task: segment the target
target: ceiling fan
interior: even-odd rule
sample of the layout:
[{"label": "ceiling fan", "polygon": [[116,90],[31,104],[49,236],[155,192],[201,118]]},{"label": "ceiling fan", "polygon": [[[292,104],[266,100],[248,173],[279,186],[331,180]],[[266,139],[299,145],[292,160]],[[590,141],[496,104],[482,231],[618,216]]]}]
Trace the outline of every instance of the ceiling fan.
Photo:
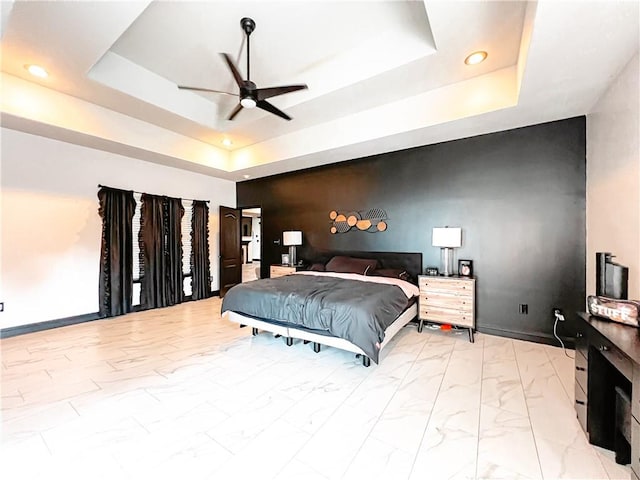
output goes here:
[{"label": "ceiling fan", "polygon": [[229,68],[239,88],[239,94],[197,87],[185,86],[179,85],[178,89],[218,93],[239,97],[239,103],[231,113],[227,119],[232,121],[238,113],[244,108],[252,108],[256,107],[276,115],[286,120],[291,120],[291,117],[270,103],[265,100],[269,98],[308,88],[306,84],[284,86],[265,88],[257,88],[256,84],[250,80],[250,36],[255,28],[255,22],[250,18],[246,17],[241,19],[241,27],[246,34],[247,54],[247,79],[243,80],[238,69],[230,56],[225,53],[221,53]]}]

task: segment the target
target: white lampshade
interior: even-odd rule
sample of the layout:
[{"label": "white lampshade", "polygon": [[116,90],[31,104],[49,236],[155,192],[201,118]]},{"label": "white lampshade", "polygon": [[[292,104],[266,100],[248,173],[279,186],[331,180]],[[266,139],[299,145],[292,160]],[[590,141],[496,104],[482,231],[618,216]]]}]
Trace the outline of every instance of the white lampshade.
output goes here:
[{"label": "white lampshade", "polygon": [[456,248],[461,247],[462,236],[461,232],[461,228],[455,227],[456,228],[446,227],[442,228],[438,227],[433,229],[432,236],[432,246],[439,247]]},{"label": "white lampshade", "polygon": [[293,246],[302,245],[302,231],[284,231],[283,234],[283,246]]}]

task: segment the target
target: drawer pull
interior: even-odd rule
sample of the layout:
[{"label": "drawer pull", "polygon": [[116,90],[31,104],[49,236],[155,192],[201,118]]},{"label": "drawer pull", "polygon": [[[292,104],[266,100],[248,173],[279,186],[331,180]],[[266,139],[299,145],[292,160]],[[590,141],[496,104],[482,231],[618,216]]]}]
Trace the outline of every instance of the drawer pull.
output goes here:
[{"label": "drawer pull", "polygon": [[606,352],[604,351],[609,351],[610,349],[609,347],[605,345],[601,345],[600,347],[599,345],[599,351]]},{"label": "drawer pull", "polygon": [[580,400],[576,400],[576,403],[580,405],[585,405],[585,402]]},{"label": "drawer pull", "polygon": [[587,370],[583,367],[578,366],[577,365],[576,370],[581,371],[585,371]]}]

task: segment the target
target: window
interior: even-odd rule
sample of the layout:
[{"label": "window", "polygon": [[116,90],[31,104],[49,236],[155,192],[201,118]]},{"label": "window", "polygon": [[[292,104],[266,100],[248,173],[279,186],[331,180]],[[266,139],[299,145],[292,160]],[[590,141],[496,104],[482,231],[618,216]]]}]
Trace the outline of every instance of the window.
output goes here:
[{"label": "window", "polygon": [[182,262],[183,280],[183,291],[185,296],[192,296],[192,270],[191,260],[192,250],[191,246],[192,230],[193,200],[182,200],[182,205],[184,209],[184,214],[181,221],[182,244],[183,252]]},{"label": "window", "polygon": [[[192,250],[191,244],[192,230],[193,200],[182,200],[182,205],[184,209],[184,214],[181,220],[182,263],[183,285],[183,292],[185,297],[190,297],[192,294],[192,264],[191,260]],[[132,306],[140,306],[140,301],[141,285],[140,281],[144,274],[144,266],[139,241],[139,237],[141,226],[142,193],[134,192],[134,198],[136,202],[136,206],[132,222],[133,226],[133,239],[132,243],[133,261],[133,293]]]},{"label": "window", "polygon": [[133,253],[133,293],[132,306],[140,306],[140,295],[141,289],[140,278],[142,274],[141,269],[142,265],[141,258],[141,254],[139,246],[139,239],[141,216],[141,209],[142,203],[141,198],[142,194],[140,193],[134,192],[134,198],[136,202],[136,206],[132,222],[133,226],[133,233],[132,237],[133,241],[132,249]]}]

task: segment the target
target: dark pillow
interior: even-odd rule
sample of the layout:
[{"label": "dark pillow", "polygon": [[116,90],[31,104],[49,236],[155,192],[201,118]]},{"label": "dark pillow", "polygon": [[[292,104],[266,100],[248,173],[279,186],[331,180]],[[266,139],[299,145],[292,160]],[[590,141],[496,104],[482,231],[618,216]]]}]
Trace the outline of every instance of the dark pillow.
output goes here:
[{"label": "dark pillow", "polygon": [[334,256],[326,265],[325,270],[330,272],[347,273],[354,273],[362,275],[366,275],[369,270],[373,271],[377,265],[377,260],[373,259],[364,259],[341,256]]},{"label": "dark pillow", "polygon": [[318,271],[322,272],[325,271],[325,265],[322,263],[314,263],[307,269],[310,271]]},{"label": "dark pillow", "polygon": [[398,278],[402,280],[409,281],[409,276],[406,270],[400,269],[377,269],[372,272],[368,273],[368,275],[377,276],[387,277],[392,278]]}]

